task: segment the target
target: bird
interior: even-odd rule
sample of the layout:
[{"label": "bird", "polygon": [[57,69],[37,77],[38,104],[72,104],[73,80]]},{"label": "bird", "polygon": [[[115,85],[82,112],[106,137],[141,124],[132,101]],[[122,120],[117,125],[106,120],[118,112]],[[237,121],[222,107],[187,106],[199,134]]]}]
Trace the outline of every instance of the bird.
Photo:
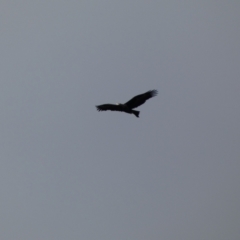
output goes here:
[{"label": "bird", "polygon": [[119,103],[115,104],[105,104],[96,106],[97,110],[100,111],[106,111],[108,110],[113,111],[117,111],[124,112],[130,114],[134,114],[138,119],[139,117],[140,111],[134,110],[132,109],[134,109],[145,103],[147,100],[157,95],[159,91],[155,90],[151,90],[141,94],[140,94],[134,97],[127,102],[123,104]]}]

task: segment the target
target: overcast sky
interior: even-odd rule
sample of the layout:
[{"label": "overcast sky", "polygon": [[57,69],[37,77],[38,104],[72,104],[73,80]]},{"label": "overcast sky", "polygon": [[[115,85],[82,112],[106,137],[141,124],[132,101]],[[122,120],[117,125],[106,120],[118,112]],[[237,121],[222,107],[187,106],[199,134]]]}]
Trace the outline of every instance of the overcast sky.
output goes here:
[{"label": "overcast sky", "polygon": [[[240,0],[225,1],[221,0],[184,1],[174,0],[145,1],[141,0],[85,0],[24,0],[20,1],[2,0],[0,4],[0,110],[1,114],[0,127],[0,240],[7,240],[208,240],[240,240],[240,232],[240,44]],[[160,93],[140,107],[140,118],[120,112],[96,112],[95,104],[125,102],[134,96],[156,88]]]}]

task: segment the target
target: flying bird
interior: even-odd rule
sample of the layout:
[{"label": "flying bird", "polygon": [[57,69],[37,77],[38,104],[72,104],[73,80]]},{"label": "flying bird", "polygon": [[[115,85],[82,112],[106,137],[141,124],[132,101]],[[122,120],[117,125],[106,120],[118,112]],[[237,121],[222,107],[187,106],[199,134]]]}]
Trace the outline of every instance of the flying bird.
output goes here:
[{"label": "flying bird", "polygon": [[107,110],[124,112],[126,113],[133,114],[137,117],[139,117],[140,111],[134,110],[133,109],[145,103],[146,101],[147,100],[157,95],[159,91],[155,90],[151,90],[147,92],[136,96],[131,99],[127,102],[123,104],[119,103],[115,104],[105,104],[96,106],[97,110],[100,111],[107,111]]}]

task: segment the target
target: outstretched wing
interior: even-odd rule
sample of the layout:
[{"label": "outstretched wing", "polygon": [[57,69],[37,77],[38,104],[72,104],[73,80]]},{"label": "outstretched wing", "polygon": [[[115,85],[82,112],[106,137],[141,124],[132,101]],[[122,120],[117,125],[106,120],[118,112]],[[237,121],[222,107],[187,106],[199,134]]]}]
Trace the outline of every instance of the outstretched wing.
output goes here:
[{"label": "outstretched wing", "polygon": [[120,105],[114,104],[102,104],[104,105],[100,105],[96,106],[97,110],[100,111],[105,111],[109,110],[114,111],[122,111],[122,107]]},{"label": "outstretched wing", "polygon": [[147,92],[136,96],[132,98],[132,99],[125,103],[125,105],[126,105],[131,109],[137,108],[139,106],[145,103],[146,101],[147,100],[157,95],[158,93],[158,91],[156,90],[151,90]]}]

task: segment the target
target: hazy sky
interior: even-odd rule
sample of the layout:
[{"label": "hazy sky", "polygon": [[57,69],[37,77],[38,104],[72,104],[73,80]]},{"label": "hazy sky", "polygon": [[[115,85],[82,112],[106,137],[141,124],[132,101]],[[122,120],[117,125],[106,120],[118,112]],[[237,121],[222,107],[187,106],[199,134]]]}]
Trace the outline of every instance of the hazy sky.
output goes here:
[{"label": "hazy sky", "polygon": [[[2,0],[0,4],[0,112],[0,240],[210,240],[240,240],[240,234],[240,25],[240,0],[225,1],[221,0],[184,1],[174,0],[151,1],[135,0],[101,0],[33,0]],[[125,102],[133,96],[156,88],[160,94],[140,107],[140,119],[128,114],[115,112],[96,112],[95,104]]]}]

